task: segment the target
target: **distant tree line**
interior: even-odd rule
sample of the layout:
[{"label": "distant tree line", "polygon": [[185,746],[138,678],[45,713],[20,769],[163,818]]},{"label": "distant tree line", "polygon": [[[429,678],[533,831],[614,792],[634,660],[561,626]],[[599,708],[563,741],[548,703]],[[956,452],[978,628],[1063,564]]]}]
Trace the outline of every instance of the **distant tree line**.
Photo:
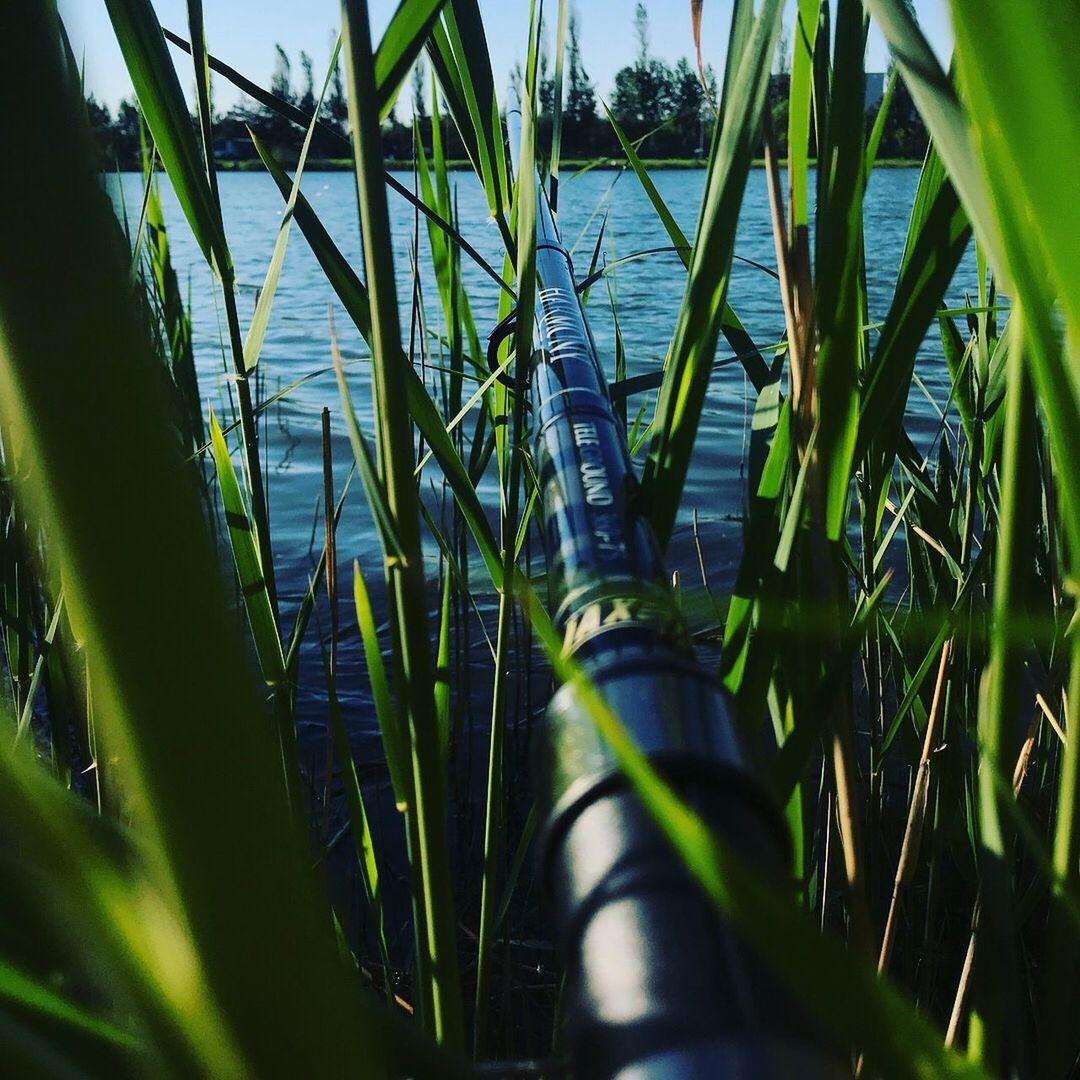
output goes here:
[{"label": "distant tree line", "polygon": [[[640,151],[645,158],[698,158],[706,156],[711,138],[718,90],[714,72],[706,66],[703,81],[687,57],[670,66],[651,54],[648,17],[644,3],[638,3],[635,22],[638,49],[634,61],[617,72],[607,107],[629,140],[643,140]],[[582,61],[577,17],[572,13],[568,27],[562,115],[562,156],[569,159],[620,158],[623,152]],[[225,113],[215,116],[215,155],[219,161],[241,162],[257,158],[251,132],[279,159],[289,163],[298,153],[303,136],[296,126],[271,109],[245,97]],[[411,81],[413,118],[403,123],[393,110],[382,127],[384,155],[390,160],[412,161],[417,134],[430,151],[432,124],[438,121],[448,158],[465,158],[465,149],[449,116],[442,111],[421,63],[416,64]],[[121,102],[115,116],[91,97],[87,104],[103,168],[141,168],[142,141],[138,109],[129,99]],[[316,160],[348,158],[348,113],[341,64],[332,73],[309,158]],[[928,136],[902,82],[897,84],[878,156],[889,158],[920,158],[925,152]],[[314,112],[317,96],[314,60],[304,51],[299,52],[299,86],[287,51],[278,43],[269,90],[306,114]],[[779,72],[771,78],[769,107],[779,151],[785,152],[788,83],[786,39],[778,53]],[[538,68],[540,153],[549,152],[555,99],[555,79],[547,52],[541,51]],[[519,91],[523,78],[520,64],[511,75]],[[868,130],[876,114],[876,106],[867,111]]]}]

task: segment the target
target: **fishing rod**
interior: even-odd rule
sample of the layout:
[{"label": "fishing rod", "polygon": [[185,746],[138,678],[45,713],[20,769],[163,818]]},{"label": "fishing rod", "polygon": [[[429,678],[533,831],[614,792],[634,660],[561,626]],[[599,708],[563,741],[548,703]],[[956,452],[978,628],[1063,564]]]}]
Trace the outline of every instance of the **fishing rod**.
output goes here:
[{"label": "fishing rod", "polygon": [[[558,689],[548,708],[539,783],[548,810],[542,850],[544,876],[554,898],[559,946],[565,963],[564,1008],[566,1037],[576,1077],[657,1080],[680,1078],[840,1077],[845,1070],[759,956],[721,918],[636,797],[572,683]],[[643,512],[624,427],[612,408],[607,384],[577,291],[571,257],[563,244],[540,177],[536,178],[536,338],[529,375],[532,450],[539,483],[552,615],[570,653],[645,754],[701,818],[762,876],[781,887],[790,877],[789,840],[778,809],[748,767],[722,687],[696,662],[687,628],[669,589],[658,544]],[[515,109],[507,117],[513,170],[518,171],[521,116]]]}]

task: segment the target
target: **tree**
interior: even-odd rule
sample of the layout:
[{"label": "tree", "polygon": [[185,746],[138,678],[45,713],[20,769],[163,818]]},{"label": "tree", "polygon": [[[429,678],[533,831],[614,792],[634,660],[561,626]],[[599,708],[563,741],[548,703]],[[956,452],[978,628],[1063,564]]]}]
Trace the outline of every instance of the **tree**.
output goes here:
[{"label": "tree", "polygon": [[635,32],[638,39],[639,50],[638,59],[638,66],[644,67],[648,60],[649,37],[648,12],[644,0],[639,0],[636,6],[635,15]]},{"label": "tree", "polygon": [[[679,60],[671,74],[670,95],[670,106],[674,115],[673,126],[677,142],[677,149],[684,152],[689,149],[703,152],[705,147],[705,127],[711,115],[705,91],[698,73],[686,58]],[[715,100],[716,91],[714,75],[711,68],[706,67],[705,71],[709,92]]]},{"label": "tree", "polygon": [[667,117],[671,111],[673,74],[663,62],[649,56],[649,37],[648,14],[644,3],[639,2],[635,13],[635,24],[639,47],[637,61],[631,66],[625,67],[616,74],[611,103],[612,112],[620,123],[638,129],[654,126]]},{"label": "tree", "polygon": [[[921,159],[925,155],[929,141],[927,130],[916,108],[904,81],[900,79],[897,83],[888,113],[883,125],[879,154],[881,158]],[[880,105],[867,112],[867,126],[873,123]]]},{"label": "tree", "polygon": [[550,63],[547,50],[541,38],[537,76],[538,84],[539,110],[541,115],[553,116],[555,107],[555,86],[554,77],[549,75]]},{"label": "tree", "polygon": [[427,116],[425,67],[422,60],[418,59],[414,65],[412,71],[413,113],[418,120],[423,121]]},{"label": "tree", "polygon": [[92,93],[85,101],[88,122],[95,144],[99,168],[106,168],[114,154],[114,148],[112,144],[112,121],[108,107],[97,102]]},{"label": "tree", "polygon": [[112,129],[113,133],[112,142],[115,160],[120,167],[139,168],[141,164],[142,118],[137,106],[133,100],[125,98],[119,103]]},{"label": "tree", "polygon": [[579,34],[576,13],[572,12],[569,17],[568,32],[568,53],[567,92],[565,108],[565,115],[579,125],[585,124],[596,118],[596,98],[594,88],[583,65],[581,58]]},{"label": "tree", "polygon": [[620,123],[640,127],[658,124],[670,114],[672,73],[664,63],[656,59],[650,59],[643,65],[623,68],[616,74],[611,103],[612,112]]},{"label": "tree", "polygon": [[326,109],[329,124],[341,135],[346,135],[348,131],[348,108],[344,90],[340,56],[333,71],[327,96]]},{"label": "tree", "polygon": [[314,75],[312,58],[304,51],[300,51],[300,61],[304,76],[304,88],[299,101],[299,108],[309,115],[315,112],[316,100],[314,86]]},{"label": "tree", "polygon": [[291,82],[291,62],[287,53],[280,43],[275,43],[275,64],[271,80],[271,90],[273,94],[290,103],[294,103],[294,97]]},{"label": "tree", "polygon": [[[706,105],[705,93],[699,75],[691,66],[687,58],[683,57],[677,63],[671,74],[670,93],[672,109],[680,119],[689,119],[695,121],[702,115]],[[710,70],[706,68],[706,75],[711,76]]]},{"label": "tree", "polygon": [[[293,145],[299,141],[294,125],[269,106],[259,109],[252,126],[263,143],[275,150]],[[292,72],[290,58],[280,43],[275,43],[275,58],[270,87],[272,93],[293,106],[299,104],[292,87]]]},{"label": "tree", "polygon": [[781,33],[777,49],[776,60],[776,71],[780,74],[790,74],[791,68],[790,40],[787,28],[782,26]]}]

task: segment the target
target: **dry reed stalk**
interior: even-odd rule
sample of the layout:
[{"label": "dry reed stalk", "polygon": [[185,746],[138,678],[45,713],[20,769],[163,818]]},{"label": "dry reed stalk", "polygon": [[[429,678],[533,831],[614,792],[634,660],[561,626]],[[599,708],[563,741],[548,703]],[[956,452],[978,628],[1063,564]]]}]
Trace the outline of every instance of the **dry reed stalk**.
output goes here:
[{"label": "dry reed stalk", "polygon": [[945,693],[953,642],[950,637],[942,647],[933,697],[914,785],[884,933],[878,960],[878,971],[884,973],[889,963],[895,938],[897,913],[901,895],[912,879],[917,863],[929,792],[930,764],[944,709]]},{"label": "dry reed stalk", "polygon": [[[765,161],[773,231],[788,340],[791,377],[791,391],[796,420],[797,449],[801,459],[811,452],[807,476],[811,505],[811,553],[814,567],[813,586],[824,609],[839,614],[835,577],[826,539],[818,454],[809,447],[815,420],[815,383],[813,358],[816,354],[813,292],[807,245],[795,251],[789,247],[777,160],[773,147],[771,127],[767,112],[764,118]],[[832,761],[837,810],[853,939],[860,950],[872,948],[868,903],[866,897],[862,833],[858,810],[858,784],[848,694],[842,691],[832,709]]]}]

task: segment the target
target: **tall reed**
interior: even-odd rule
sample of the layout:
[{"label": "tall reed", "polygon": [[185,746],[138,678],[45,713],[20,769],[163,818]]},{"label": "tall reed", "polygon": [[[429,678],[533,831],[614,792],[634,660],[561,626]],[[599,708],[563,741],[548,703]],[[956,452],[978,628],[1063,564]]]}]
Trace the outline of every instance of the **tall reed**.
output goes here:
[{"label": "tall reed", "polygon": [[[1080,756],[1074,736],[1080,661],[1072,626],[1080,519],[1077,259],[1080,216],[1059,173],[1080,155],[1080,105],[1066,42],[1080,38],[1080,17],[1067,1],[996,7],[950,0],[956,53],[946,73],[902,0],[798,0],[788,95],[787,159],[777,156],[767,97],[784,5],[736,0],[697,224],[691,236],[666,204],[637,143],[611,118],[627,164],[679,256],[685,289],[663,368],[631,379],[621,333],[613,366],[616,397],[659,388],[655,408],[630,401],[630,446],[645,448],[643,500],[665,544],[690,520],[682,498],[718,363],[741,361],[754,396],[742,548],[731,596],[696,596],[683,567],[679,599],[702,633],[723,637],[720,672],[787,824],[794,856],[794,897],[766,886],[683,804],[562,649],[527,559],[542,500],[529,450],[525,371],[532,345],[534,116],[542,36],[539,5],[522,5],[521,39],[528,42],[520,178],[513,174],[478,0],[403,0],[374,44],[365,0],[344,0],[341,27],[364,264],[352,267],[302,190],[306,157],[322,121],[273,96],[211,53],[199,0],[187,4],[199,125],[195,128],[151,0],[106,0],[148,131],[147,162],[158,158],[224,303],[231,407],[203,408],[190,312],[177,280],[158,181],[148,167],[138,218],[123,230],[94,176],[79,74],[52,0],[12,0],[0,9],[0,63],[36,106],[11,115],[8,136],[22,160],[0,172],[0,588],[5,700],[0,799],[4,812],[0,1038],[20,1073],[465,1075],[471,1058],[535,1055],[559,1044],[557,991],[546,986],[529,999],[552,1021],[540,1040],[516,1010],[526,938],[541,937],[528,850],[539,818],[510,746],[529,725],[523,689],[535,639],[558,680],[572,680],[643,802],[703,890],[787,982],[862,1073],[898,1076],[1069,1076],[1080,1052],[1070,993],[1080,942]],[[364,432],[356,382],[330,327],[327,370],[382,551],[382,566],[353,565],[353,604],[395,809],[377,812],[337,685],[345,655],[337,615],[341,559],[353,558],[328,455],[322,487],[325,542],[290,629],[282,621],[258,431],[260,359],[295,225],[370,352],[374,432]],[[213,158],[212,70],[291,122],[302,142],[293,176],[257,143],[285,210],[246,334]],[[888,309],[871,312],[866,274],[881,245],[862,219],[881,134],[862,114],[869,15],[882,29],[902,79],[931,134]],[[737,313],[736,228],[760,146],[776,251],[776,348],[758,346]],[[414,185],[386,173],[378,128],[423,52],[433,68],[432,104],[454,123],[476,176],[452,179],[439,123],[417,148]],[[342,784],[342,805],[313,807],[295,724],[305,642],[323,653],[327,736]],[[314,812],[348,829],[369,934],[357,933],[320,876],[332,843]],[[465,263],[476,265],[518,327],[489,367]],[[497,266],[481,257],[457,211],[455,184],[477,183],[503,243]],[[404,274],[388,212],[387,185],[414,208],[410,326],[401,321]],[[472,646],[490,636],[490,726],[470,741]],[[541,173],[563,209],[574,195],[556,136]],[[910,398],[925,391],[939,419],[931,439],[914,439]],[[948,307],[961,257],[975,244],[973,299]],[[222,590],[217,537],[231,550],[238,606]],[[938,348],[947,377],[935,399],[922,378]],[[403,946],[392,915],[398,890],[413,907]],[[607,276],[601,227],[587,280]],[[480,488],[497,472],[498,528]],[[558,53],[570,5],[558,5]]]}]

